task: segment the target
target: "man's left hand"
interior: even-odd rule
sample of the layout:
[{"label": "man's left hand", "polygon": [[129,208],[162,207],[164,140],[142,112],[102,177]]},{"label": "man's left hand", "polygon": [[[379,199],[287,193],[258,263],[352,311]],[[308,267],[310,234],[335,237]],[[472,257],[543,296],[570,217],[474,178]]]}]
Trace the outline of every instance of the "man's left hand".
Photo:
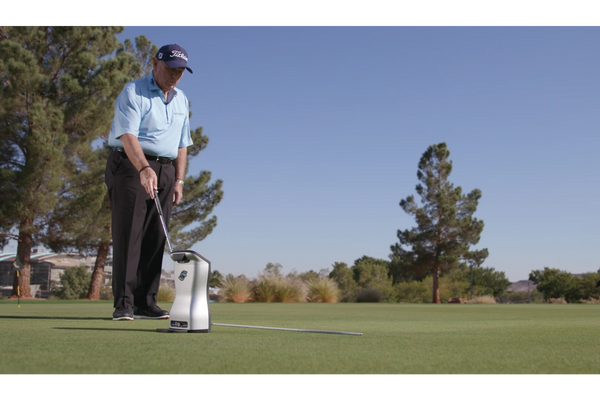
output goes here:
[{"label": "man's left hand", "polygon": [[174,205],[177,205],[182,200],[183,194],[183,185],[179,183],[175,183],[174,186],[173,197],[173,201]]}]

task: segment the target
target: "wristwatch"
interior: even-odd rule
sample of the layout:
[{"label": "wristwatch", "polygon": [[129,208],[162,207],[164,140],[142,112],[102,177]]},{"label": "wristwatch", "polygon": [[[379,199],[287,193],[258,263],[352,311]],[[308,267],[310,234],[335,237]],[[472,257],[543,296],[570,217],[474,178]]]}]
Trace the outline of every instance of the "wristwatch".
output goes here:
[{"label": "wristwatch", "polygon": [[174,182],[181,184],[183,187],[184,185],[184,181],[182,180],[177,180]]}]

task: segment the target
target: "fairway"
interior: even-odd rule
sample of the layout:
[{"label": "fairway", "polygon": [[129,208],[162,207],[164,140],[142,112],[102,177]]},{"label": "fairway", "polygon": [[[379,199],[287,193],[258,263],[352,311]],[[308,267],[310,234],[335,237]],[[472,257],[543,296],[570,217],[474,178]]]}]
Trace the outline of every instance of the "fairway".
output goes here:
[{"label": "fairway", "polygon": [[[167,321],[141,320],[117,322],[111,320],[112,302],[66,301],[23,301],[19,309],[15,301],[0,301],[0,374],[43,373],[48,374],[370,374],[600,374],[600,306],[581,304],[558,305],[546,304],[509,305],[387,304],[243,303],[211,303],[211,316],[214,323],[238,324],[308,329],[363,332],[363,336],[356,336],[250,329],[214,326],[210,334],[171,334],[155,332],[156,328],[168,328]],[[170,303],[161,303],[162,308],[170,309]]]}]

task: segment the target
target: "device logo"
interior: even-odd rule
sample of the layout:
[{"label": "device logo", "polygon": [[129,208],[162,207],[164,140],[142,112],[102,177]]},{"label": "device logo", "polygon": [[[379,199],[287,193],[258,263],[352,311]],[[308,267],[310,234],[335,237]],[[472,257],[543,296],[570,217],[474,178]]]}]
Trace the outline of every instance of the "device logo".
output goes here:
[{"label": "device logo", "polygon": [[171,327],[178,328],[188,328],[188,323],[185,321],[171,321],[170,324]]},{"label": "device logo", "polygon": [[178,278],[180,281],[184,281],[184,280],[187,276],[187,271],[183,270]]}]

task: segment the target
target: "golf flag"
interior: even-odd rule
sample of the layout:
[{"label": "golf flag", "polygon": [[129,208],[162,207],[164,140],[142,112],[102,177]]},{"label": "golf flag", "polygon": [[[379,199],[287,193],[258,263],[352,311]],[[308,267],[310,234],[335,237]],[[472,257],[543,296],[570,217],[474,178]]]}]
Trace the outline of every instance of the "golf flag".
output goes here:
[{"label": "golf flag", "polygon": [[[23,269],[25,267],[23,265],[18,258],[19,257],[15,257],[15,261],[13,263],[13,268],[16,272],[17,277],[17,281],[18,283],[19,275],[20,275],[19,271]],[[18,308],[20,308],[20,285],[17,283],[17,292],[18,304]]]},{"label": "golf flag", "polygon": [[23,265],[17,257],[15,257],[15,261],[13,263],[13,268],[15,271],[19,271],[23,269],[24,267]]}]

